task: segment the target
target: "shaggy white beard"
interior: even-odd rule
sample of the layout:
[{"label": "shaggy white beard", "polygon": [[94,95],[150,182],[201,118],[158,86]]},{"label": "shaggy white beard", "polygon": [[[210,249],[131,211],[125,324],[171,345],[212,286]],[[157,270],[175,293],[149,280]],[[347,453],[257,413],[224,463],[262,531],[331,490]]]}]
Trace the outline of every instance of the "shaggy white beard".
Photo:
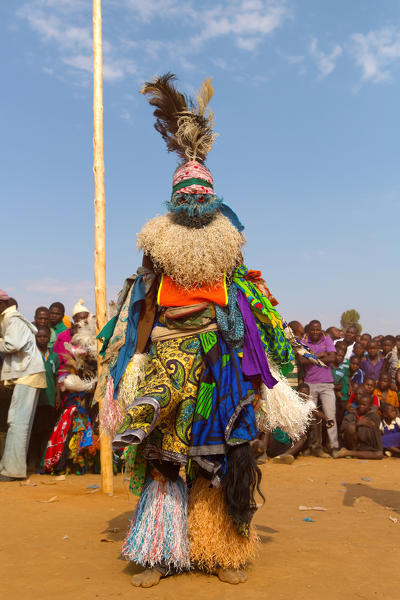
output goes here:
[{"label": "shaggy white beard", "polygon": [[278,382],[272,389],[268,389],[263,383],[261,387],[261,402],[256,415],[258,429],[262,432],[271,431],[278,427],[288,434],[292,441],[298,440],[306,431],[311,421],[313,411],[315,407],[314,403],[311,399],[305,400],[290,386],[286,378],[282,376],[279,370],[272,360],[267,356],[268,361],[271,373]]},{"label": "shaggy white beard", "polygon": [[182,286],[188,288],[199,287],[203,285],[211,285],[222,280],[225,274],[229,276],[242,261],[241,250],[246,240],[236,229],[226,217],[220,214],[216,215],[212,222],[198,229],[178,224],[173,221],[170,214],[156,217],[146,223],[137,237],[137,246],[152,258],[156,266]]}]

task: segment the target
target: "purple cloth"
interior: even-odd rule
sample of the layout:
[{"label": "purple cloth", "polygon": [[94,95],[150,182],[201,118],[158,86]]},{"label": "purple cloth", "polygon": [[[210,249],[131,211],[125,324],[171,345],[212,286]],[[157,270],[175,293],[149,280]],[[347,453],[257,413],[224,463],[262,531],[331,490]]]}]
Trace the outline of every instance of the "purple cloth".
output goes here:
[{"label": "purple cloth", "polygon": [[360,369],[364,372],[366,377],[371,378],[376,381],[379,379],[380,374],[384,361],[383,359],[378,359],[378,362],[374,366],[371,361],[368,357],[362,360],[360,364]]},{"label": "purple cloth", "polygon": [[400,432],[387,432],[389,433],[384,433],[382,436],[382,444],[383,448],[388,448],[393,447],[397,448],[400,447]]},{"label": "purple cloth", "polygon": [[[307,383],[334,383],[331,366],[323,367],[312,364],[306,368],[306,374],[304,380]],[[314,354],[318,354],[326,352],[336,352],[334,344],[331,338],[322,334],[320,340],[317,342],[312,342],[308,336],[303,340],[311,349]]]},{"label": "purple cloth", "polygon": [[276,385],[277,381],[271,374],[265,352],[264,346],[260,337],[256,323],[255,318],[252,313],[248,302],[242,291],[238,288],[237,293],[238,304],[243,318],[245,328],[245,332],[243,348],[242,371],[247,378],[253,378],[260,376],[264,384],[271,390]]}]

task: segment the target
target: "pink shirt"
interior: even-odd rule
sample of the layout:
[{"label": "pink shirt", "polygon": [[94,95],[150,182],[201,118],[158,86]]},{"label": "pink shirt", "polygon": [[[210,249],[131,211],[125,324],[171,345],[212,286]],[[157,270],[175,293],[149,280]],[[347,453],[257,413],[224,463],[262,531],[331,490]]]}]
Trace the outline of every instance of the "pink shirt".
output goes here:
[{"label": "pink shirt", "polygon": [[71,343],[71,334],[70,329],[66,329],[65,331],[61,332],[58,336],[54,345],[53,351],[57,354],[59,359],[60,365],[58,376],[59,380],[65,377],[69,372],[66,365],[66,360],[71,354],[64,346],[65,343]]}]

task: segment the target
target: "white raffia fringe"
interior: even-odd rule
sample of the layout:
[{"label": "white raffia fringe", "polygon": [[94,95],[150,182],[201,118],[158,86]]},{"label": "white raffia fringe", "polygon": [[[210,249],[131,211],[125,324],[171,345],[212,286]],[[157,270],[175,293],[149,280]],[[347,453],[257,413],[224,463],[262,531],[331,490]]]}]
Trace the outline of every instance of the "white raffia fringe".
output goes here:
[{"label": "white raffia fringe", "polygon": [[149,359],[149,354],[134,354],[127,366],[119,386],[117,402],[123,411],[135,400],[137,391],[143,384],[144,382],[146,370]]},{"label": "white raffia fringe", "polygon": [[82,392],[90,392],[94,390],[96,386],[97,381],[97,377],[91,378],[81,378],[75,374],[69,374],[63,379],[62,384],[64,389],[69,391]]},{"label": "white raffia fringe", "polygon": [[119,386],[117,399],[114,398],[114,382],[110,375],[108,379],[106,393],[101,411],[99,416],[101,428],[106,432],[109,437],[113,438],[118,430],[125,416],[127,406],[131,405],[136,396],[136,393],[143,383],[149,356],[146,354],[134,354],[128,365],[122,378]]},{"label": "white raffia fringe", "polygon": [[289,384],[285,377],[283,377],[276,366],[271,359],[267,356],[272,376],[279,382],[272,389],[268,389],[263,383],[261,387],[261,401],[256,416],[258,429],[263,432],[273,430],[278,427],[288,434],[293,441],[297,440],[306,432],[307,428],[311,421],[313,411],[315,406],[312,400],[304,400],[299,395]]}]

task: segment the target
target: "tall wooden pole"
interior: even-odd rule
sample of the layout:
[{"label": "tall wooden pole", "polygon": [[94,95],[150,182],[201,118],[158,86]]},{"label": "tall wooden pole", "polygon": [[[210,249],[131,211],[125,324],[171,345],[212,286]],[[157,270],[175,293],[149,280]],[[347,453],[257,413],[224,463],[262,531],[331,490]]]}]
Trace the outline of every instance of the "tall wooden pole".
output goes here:
[{"label": "tall wooden pole", "polygon": [[[103,144],[103,84],[102,61],[102,33],[101,0],[93,0],[93,75],[94,79],[93,98],[94,128],[93,144],[94,150],[94,165],[93,163],[95,193],[94,197],[95,223],[94,239],[95,243],[94,258],[96,317],[96,327],[98,332],[103,328],[107,321],[106,280],[105,221],[104,157]],[[100,444],[102,492],[109,494],[113,494],[113,474],[111,440],[101,431]],[[98,377],[100,377],[101,364],[98,360]]]}]

